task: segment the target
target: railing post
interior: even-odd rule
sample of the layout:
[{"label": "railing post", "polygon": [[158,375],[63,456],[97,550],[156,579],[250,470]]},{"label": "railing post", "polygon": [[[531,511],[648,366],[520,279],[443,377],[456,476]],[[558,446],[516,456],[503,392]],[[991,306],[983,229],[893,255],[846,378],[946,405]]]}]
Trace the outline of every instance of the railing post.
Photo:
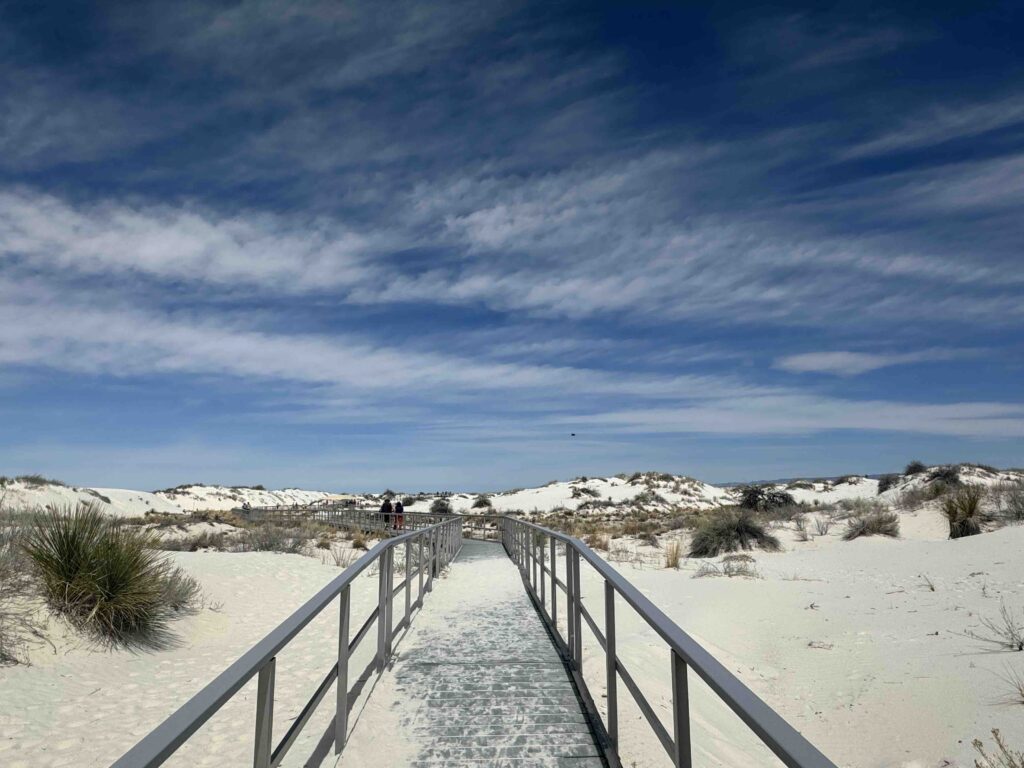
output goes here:
[{"label": "railing post", "polygon": [[671,655],[673,701],[674,745],[674,761],[677,768],[692,768],[690,734],[687,670],[687,666],[684,660],[673,650]]},{"label": "railing post", "polygon": [[387,614],[388,606],[387,593],[388,585],[386,561],[388,550],[384,550],[378,559],[379,571],[378,598],[378,629],[377,662],[380,669],[384,668],[386,657]]},{"label": "railing post", "polygon": [[347,703],[348,695],[348,666],[350,625],[350,587],[346,586],[340,594],[339,630],[337,672],[336,698],[335,737],[335,755],[340,754],[344,747],[347,735],[348,711]]},{"label": "railing post", "polygon": [[569,654],[571,667],[575,668],[575,638],[574,597],[575,593],[573,585],[572,550],[571,546],[567,543],[565,547],[566,555],[566,571],[567,643]]},{"label": "railing post", "polygon": [[577,669],[582,675],[582,646],[581,605],[582,593],[580,579],[580,562],[579,553],[573,546],[573,556],[572,560],[573,566],[574,604],[574,632],[575,654]]},{"label": "railing post", "polygon": [[608,735],[613,748],[617,751],[618,747],[618,726],[617,681],[616,640],[614,589],[610,581],[605,579],[605,617],[606,659],[607,723]]},{"label": "railing post", "polygon": [[424,539],[425,535],[422,532],[417,535],[418,543],[418,561],[417,565],[418,579],[418,598],[417,602],[422,606],[424,587],[424,561],[423,557],[424,553]]},{"label": "railing post", "polygon": [[556,539],[552,536],[550,540],[551,580],[551,613],[552,625],[556,638],[558,635],[558,623],[557,600],[558,588],[557,575],[557,558]]},{"label": "railing post", "polygon": [[273,713],[275,678],[276,657],[272,657],[258,673],[255,732],[254,763],[254,768],[270,768],[272,749]]},{"label": "railing post", "polygon": [[537,533],[531,529],[529,537],[529,548],[531,560],[531,581],[534,594],[536,596],[538,588],[537,559]]},{"label": "railing post", "polygon": [[386,551],[387,575],[387,603],[388,601],[386,628],[386,659],[390,659],[392,648],[393,630],[394,596],[393,574],[394,547],[389,547]]},{"label": "railing post", "polygon": [[543,537],[541,536],[539,541],[538,550],[540,558],[540,605],[543,612],[546,608],[546,585],[545,570],[546,566],[545,559],[545,549]]},{"label": "railing post", "polygon": [[411,541],[407,540],[405,543],[405,623],[408,630],[411,618]]}]

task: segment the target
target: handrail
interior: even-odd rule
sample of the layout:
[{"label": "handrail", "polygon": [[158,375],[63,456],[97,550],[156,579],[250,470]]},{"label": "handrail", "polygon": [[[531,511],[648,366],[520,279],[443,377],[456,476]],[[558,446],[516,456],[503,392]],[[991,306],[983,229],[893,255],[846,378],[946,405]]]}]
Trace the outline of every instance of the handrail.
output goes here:
[{"label": "handrail", "polygon": [[[271,768],[278,765],[332,682],[338,680],[334,733],[335,755],[342,751],[347,735],[347,717],[354,698],[348,687],[348,661],[352,652],[366,636],[375,619],[378,627],[378,652],[359,678],[375,670],[380,674],[391,655],[392,641],[401,627],[410,625],[412,607],[422,607],[424,592],[431,591],[435,575],[457,555],[462,546],[461,519],[453,518],[379,542],[207,685],[114,763],[112,768],[149,768],[161,765],[252,678],[258,675],[254,768]],[[339,627],[338,660],[302,711],[298,728],[290,729],[276,750],[272,742],[274,678],[277,654],[335,599],[339,598]],[[377,560],[380,564],[377,605],[353,640],[349,640],[350,587],[356,578]],[[396,590],[393,585],[393,553],[401,545],[405,546],[405,579]],[[404,617],[397,627],[393,625],[394,596],[404,588],[406,595]],[[412,582],[411,552],[414,541],[419,547],[416,570],[419,587],[417,601],[411,601]],[[424,571],[428,563],[427,578],[424,586]]]},{"label": "handrail", "polygon": [[[541,609],[541,613],[568,655],[573,676],[585,698],[593,700],[582,674],[581,618],[585,619],[605,653],[606,661],[608,722],[603,724],[608,742],[605,752],[612,766],[621,765],[618,750],[617,677],[621,678],[676,766],[689,768],[691,761],[687,668],[691,668],[788,768],[837,768],[834,764],[617,571],[579,539],[514,517],[505,517],[502,540],[509,555],[518,566],[528,591]],[[674,738],[670,736],[616,654],[614,597],[617,593],[662,639],[671,652]],[[582,605],[579,570],[581,557],[604,579],[606,632],[600,632],[595,621]],[[558,630],[557,590],[566,594],[568,626],[564,641]],[[566,581],[557,578],[556,540],[565,546]],[[545,596],[545,576],[551,576],[550,613]],[[545,551],[545,538],[550,547],[550,569]],[[538,581],[538,549],[540,553],[540,575]]]}]

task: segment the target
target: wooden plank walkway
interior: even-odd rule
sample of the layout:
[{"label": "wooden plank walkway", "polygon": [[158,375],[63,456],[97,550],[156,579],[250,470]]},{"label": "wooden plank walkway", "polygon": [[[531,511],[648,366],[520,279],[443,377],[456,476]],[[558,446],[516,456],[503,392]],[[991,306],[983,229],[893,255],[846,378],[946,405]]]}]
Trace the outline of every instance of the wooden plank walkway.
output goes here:
[{"label": "wooden plank walkway", "polygon": [[529,599],[517,571],[500,544],[468,541],[445,579],[438,581],[425,609],[396,647],[397,657],[354,716],[349,742],[338,766],[563,766],[589,768],[605,765],[586,714],[566,668],[543,623]]}]

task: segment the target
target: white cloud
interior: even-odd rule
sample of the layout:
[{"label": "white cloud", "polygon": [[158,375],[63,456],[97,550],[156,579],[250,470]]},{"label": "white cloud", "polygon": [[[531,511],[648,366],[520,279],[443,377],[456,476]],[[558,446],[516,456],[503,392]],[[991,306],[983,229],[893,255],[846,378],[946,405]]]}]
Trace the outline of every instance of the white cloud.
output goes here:
[{"label": "white cloud", "polygon": [[953,360],[977,355],[980,351],[971,349],[946,349],[937,348],[903,353],[868,353],[840,350],[795,354],[776,359],[775,367],[795,373],[822,373],[843,376],[852,376],[888,367],[925,362],[933,362]]}]

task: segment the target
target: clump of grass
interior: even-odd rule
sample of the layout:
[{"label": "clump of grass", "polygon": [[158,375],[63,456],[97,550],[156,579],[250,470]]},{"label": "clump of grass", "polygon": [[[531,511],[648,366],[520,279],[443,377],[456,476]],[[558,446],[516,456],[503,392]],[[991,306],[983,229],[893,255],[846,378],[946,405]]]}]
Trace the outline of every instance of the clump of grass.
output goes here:
[{"label": "clump of grass", "polygon": [[720,566],[710,562],[703,563],[695,574],[693,578],[700,578],[718,576],[755,578],[759,578],[754,559],[747,554],[734,554],[724,557]]},{"label": "clump of grass", "polygon": [[609,534],[605,533],[589,533],[584,538],[585,543],[592,549],[607,551],[609,550],[611,538]]},{"label": "clump of grass", "polygon": [[435,514],[448,514],[452,512],[451,502],[445,498],[437,498],[432,503],[430,507],[430,513]]},{"label": "clump of grass", "polygon": [[678,569],[682,553],[682,548],[679,540],[673,540],[664,548],[665,568]]},{"label": "clump of grass", "polygon": [[829,533],[832,523],[831,519],[823,517],[814,517],[816,531],[819,536],[825,536]]},{"label": "clump of grass", "polygon": [[472,509],[488,509],[492,508],[492,502],[488,496],[481,494],[476,497],[472,505]]},{"label": "clump of grass", "polygon": [[764,523],[757,519],[749,509],[725,509],[720,513],[705,519],[696,529],[691,545],[689,555],[693,557],[714,557],[724,553],[733,552],[741,549],[748,550],[758,547],[767,551],[777,551],[782,549],[778,539],[767,532]]},{"label": "clump of grass", "polygon": [[998,618],[982,618],[981,622],[984,632],[968,631],[964,633],[967,637],[997,646],[1002,649],[1018,652],[1024,652],[1024,622],[1002,601]]},{"label": "clump of grass", "polygon": [[239,548],[244,551],[273,552],[289,554],[303,554],[306,549],[307,538],[302,530],[282,528],[271,524],[264,526],[258,526],[245,531],[239,540]]},{"label": "clump of grass", "polygon": [[210,549],[224,551],[230,548],[227,535],[223,532],[215,532],[203,531],[195,534],[175,537],[165,537],[156,539],[155,546],[166,551],[181,551],[194,552],[204,549]]},{"label": "clump of grass", "polygon": [[911,476],[923,473],[929,468],[922,462],[914,460],[907,464],[904,470],[904,475]]},{"label": "clump of grass", "polygon": [[0,519],[0,666],[25,662],[30,641],[42,638],[42,628],[30,606],[26,606],[25,599],[32,591],[32,578],[23,548],[24,530],[21,520],[6,515]]},{"label": "clump of grass", "polygon": [[331,543],[329,539],[325,536],[321,536],[316,543],[316,548],[321,549],[330,549]]},{"label": "clump of grass", "polygon": [[885,492],[895,486],[900,481],[900,476],[895,474],[887,474],[881,476],[878,481],[877,493],[880,494]]},{"label": "clump of grass", "polygon": [[949,523],[949,538],[952,539],[981,534],[984,515],[981,509],[981,503],[984,496],[984,490],[979,486],[968,485],[961,488],[954,494],[943,501],[942,510]]},{"label": "clump of grass", "polygon": [[805,542],[809,541],[811,537],[807,525],[806,519],[802,514],[793,519],[797,540],[801,542]]},{"label": "clump of grass", "polygon": [[352,549],[367,550],[368,548],[368,541],[366,533],[362,531],[354,531],[351,538]]},{"label": "clump of grass", "polygon": [[996,492],[998,507],[998,517],[1003,521],[1009,523],[1024,523],[1024,483],[1012,483],[1000,486]]},{"label": "clump of grass", "polygon": [[975,768],[1024,768],[1024,753],[1009,749],[1002,738],[999,729],[992,729],[992,735],[996,745],[997,752],[990,754],[986,752],[983,742],[976,738],[972,744],[981,757],[975,760]]},{"label": "clump of grass", "polygon": [[848,541],[864,536],[882,535],[895,538],[899,538],[899,516],[895,513],[878,510],[867,514],[854,516],[848,520],[846,529],[842,536],[843,540]]},{"label": "clump of grass", "polygon": [[172,567],[161,553],[152,548],[153,540],[143,531],[123,526],[106,517],[91,505],[80,505],[74,509],[55,510],[35,518],[26,535],[24,548],[40,576],[44,595],[51,609],[68,619],[72,624],[102,640],[120,646],[161,645],[165,639],[167,622],[173,615],[193,606],[198,594],[198,585],[178,569]]},{"label": "clump of grass", "polygon": [[40,474],[28,474],[18,476],[14,479],[27,485],[39,487],[49,485],[67,487],[64,482],[51,478],[47,478]]}]

